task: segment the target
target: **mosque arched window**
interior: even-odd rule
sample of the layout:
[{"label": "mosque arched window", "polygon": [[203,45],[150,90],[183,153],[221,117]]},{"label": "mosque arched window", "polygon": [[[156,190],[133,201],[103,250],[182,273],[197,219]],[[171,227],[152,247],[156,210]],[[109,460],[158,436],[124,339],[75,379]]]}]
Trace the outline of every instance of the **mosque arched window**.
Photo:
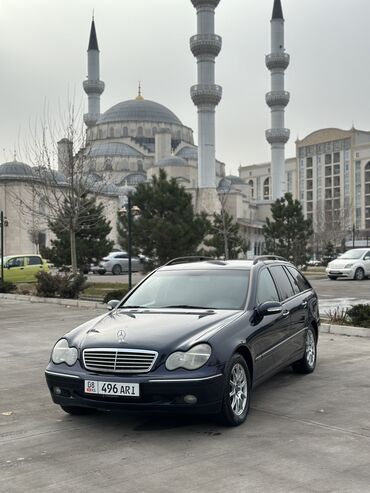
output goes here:
[{"label": "mosque arched window", "polygon": [[112,163],[112,159],[110,158],[106,158],[104,164],[104,169],[107,171],[111,171],[113,170]]},{"label": "mosque arched window", "polygon": [[100,128],[99,127],[98,134],[98,138],[101,139],[103,138],[103,130]]},{"label": "mosque arched window", "polygon": [[153,138],[157,132],[157,127],[153,127],[152,130],[152,132]]},{"label": "mosque arched window", "polygon": [[365,224],[366,230],[370,230],[370,160],[365,166],[364,172],[365,176]]},{"label": "mosque arched window", "polygon": [[138,160],[137,164],[137,168],[138,172],[143,172],[143,164],[142,160]]},{"label": "mosque arched window", "polygon": [[114,127],[110,127],[109,130],[109,137],[112,138],[114,137]]},{"label": "mosque arched window", "polygon": [[127,159],[124,159],[122,164],[123,166],[123,171],[129,171],[129,163]]},{"label": "mosque arched window", "polygon": [[254,197],[254,181],[252,180],[251,179],[248,183],[250,187],[251,195],[252,200]]},{"label": "mosque arched window", "polygon": [[270,178],[266,178],[263,183],[263,196],[264,200],[269,200],[270,198]]},{"label": "mosque arched window", "polygon": [[176,133],[176,138],[177,140],[181,140],[181,130],[178,130]]},{"label": "mosque arched window", "polygon": [[126,127],[123,127],[123,133],[122,131],[123,137],[128,137],[128,127],[124,126]]},{"label": "mosque arched window", "polygon": [[137,136],[139,137],[143,137],[143,127],[139,126],[137,129]]}]

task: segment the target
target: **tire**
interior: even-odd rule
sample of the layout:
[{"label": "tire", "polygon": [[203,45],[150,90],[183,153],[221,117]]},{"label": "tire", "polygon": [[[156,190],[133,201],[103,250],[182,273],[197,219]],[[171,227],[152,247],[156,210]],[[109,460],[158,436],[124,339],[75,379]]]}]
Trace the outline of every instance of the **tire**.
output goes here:
[{"label": "tire", "polygon": [[331,280],[337,280],[337,276],[329,276],[327,277]]},{"label": "tire", "polygon": [[315,370],[317,358],[317,344],[316,337],[314,329],[311,327],[306,331],[305,344],[305,351],[302,359],[296,362],[292,365],[293,369],[296,373],[305,374],[310,374]]},{"label": "tire", "polygon": [[96,412],[96,410],[92,408],[73,406],[64,406],[60,405],[61,409],[65,412],[72,415],[87,415],[92,414]]},{"label": "tire", "polygon": [[99,275],[105,275],[105,271],[98,271]]},{"label": "tire", "polygon": [[[250,408],[251,386],[251,379],[249,369],[244,358],[239,353],[234,354],[229,363],[226,375],[226,382],[222,405],[222,409],[219,417],[223,425],[230,426],[240,426],[246,419]],[[235,393],[235,384],[237,384],[239,398]]]},{"label": "tire", "polygon": [[120,265],[118,264],[117,264],[113,266],[112,270],[112,274],[115,275],[120,275],[122,273],[122,269]]},{"label": "tire", "polygon": [[353,279],[356,280],[361,281],[365,279],[365,274],[364,270],[360,267],[358,268],[357,268],[355,272],[354,277]]}]

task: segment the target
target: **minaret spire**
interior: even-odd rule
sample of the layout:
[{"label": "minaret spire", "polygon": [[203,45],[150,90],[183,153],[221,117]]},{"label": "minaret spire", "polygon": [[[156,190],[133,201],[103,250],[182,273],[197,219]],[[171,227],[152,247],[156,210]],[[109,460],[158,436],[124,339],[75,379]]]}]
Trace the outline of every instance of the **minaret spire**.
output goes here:
[{"label": "minaret spire", "polygon": [[222,38],[214,33],[214,23],[215,10],[221,0],[190,0],[197,11],[198,29],[197,35],[191,37],[190,42],[190,47],[193,54],[197,59],[198,83],[191,88],[191,97],[198,110],[198,189],[209,189],[211,195],[216,189],[215,132],[215,109],[222,97],[222,90],[221,86],[215,84],[215,59],[221,51],[222,43]]},{"label": "minaret spire", "polygon": [[290,62],[290,56],[285,52],[284,41],[284,21],[281,0],[274,0],[273,10],[271,22],[271,54],[266,56],[266,65],[271,73],[271,92],[266,94],[266,103],[271,109],[271,129],[266,131],[266,138],[271,147],[272,200],[280,199],[284,195],[285,189],[285,145],[288,141],[290,136],[290,131],[285,128],[285,108],[288,104],[290,99],[290,94],[284,89],[284,74]]},{"label": "minaret spire", "polygon": [[84,122],[89,127],[95,125],[100,116],[100,97],[104,90],[105,86],[104,82],[100,80],[100,62],[99,57],[100,57],[94,18],[94,13],[93,13],[91,25],[88,49],[88,78],[83,83],[84,90],[88,96],[88,112],[84,116]]}]

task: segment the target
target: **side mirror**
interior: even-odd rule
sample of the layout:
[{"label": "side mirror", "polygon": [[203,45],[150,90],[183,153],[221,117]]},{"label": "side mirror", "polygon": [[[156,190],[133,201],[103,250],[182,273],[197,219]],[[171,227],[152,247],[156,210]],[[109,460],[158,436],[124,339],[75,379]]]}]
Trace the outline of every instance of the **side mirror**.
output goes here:
[{"label": "side mirror", "polygon": [[279,302],[272,301],[270,302],[266,302],[262,304],[257,308],[258,314],[262,317],[270,315],[274,315],[281,314],[283,310],[283,305]]},{"label": "side mirror", "polygon": [[117,306],[120,302],[120,300],[112,300],[107,303],[107,308],[110,312],[111,311],[117,307]]}]

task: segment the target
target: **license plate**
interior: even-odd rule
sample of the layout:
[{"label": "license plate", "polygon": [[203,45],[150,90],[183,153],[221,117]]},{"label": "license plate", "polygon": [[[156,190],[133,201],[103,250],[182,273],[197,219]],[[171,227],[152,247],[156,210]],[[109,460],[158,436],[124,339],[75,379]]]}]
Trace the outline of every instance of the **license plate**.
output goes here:
[{"label": "license plate", "polygon": [[123,397],[140,397],[140,387],[138,383],[124,383],[96,381],[89,381],[85,380],[85,393],[90,394],[108,395],[112,396]]}]

